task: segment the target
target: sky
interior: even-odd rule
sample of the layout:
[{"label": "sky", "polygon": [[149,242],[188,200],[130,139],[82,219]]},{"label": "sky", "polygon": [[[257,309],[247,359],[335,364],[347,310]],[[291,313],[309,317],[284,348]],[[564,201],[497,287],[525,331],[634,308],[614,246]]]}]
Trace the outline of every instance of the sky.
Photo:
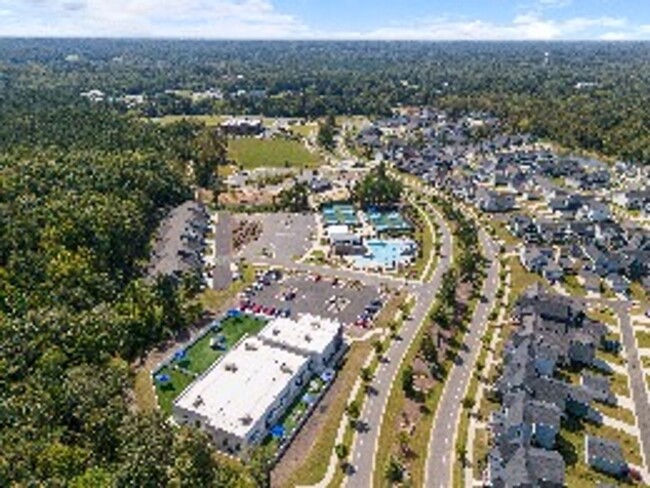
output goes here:
[{"label": "sky", "polygon": [[233,39],[325,39],[398,40],[650,40],[650,0],[0,0],[0,36],[41,37],[119,37]]}]

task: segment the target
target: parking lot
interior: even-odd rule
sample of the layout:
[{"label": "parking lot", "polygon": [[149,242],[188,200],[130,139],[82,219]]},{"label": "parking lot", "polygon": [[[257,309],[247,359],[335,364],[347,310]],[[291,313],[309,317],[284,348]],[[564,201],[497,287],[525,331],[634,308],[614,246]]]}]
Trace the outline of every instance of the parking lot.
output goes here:
[{"label": "parking lot", "polygon": [[[383,304],[383,298],[378,288],[355,282],[350,282],[303,273],[293,273],[281,277],[279,281],[272,279],[260,280],[257,286],[252,288],[244,298],[248,311],[263,314],[273,313],[278,314],[289,312],[289,316],[296,316],[307,313],[338,320],[345,325],[356,324],[361,327],[371,327],[373,318],[377,315]],[[367,316],[367,320],[359,319]]]},{"label": "parking lot", "polygon": [[315,235],[316,223],[314,215],[308,214],[275,213],[274,214],[241,215],[236,218],[259,222],[262,226],[262,232],[258,239],[250,243],[240,252],[240,256],[252,262],[261,257],[273,257],[280,263],[290,262],[295,258],[301,257],[310,249],[313,236]]}]

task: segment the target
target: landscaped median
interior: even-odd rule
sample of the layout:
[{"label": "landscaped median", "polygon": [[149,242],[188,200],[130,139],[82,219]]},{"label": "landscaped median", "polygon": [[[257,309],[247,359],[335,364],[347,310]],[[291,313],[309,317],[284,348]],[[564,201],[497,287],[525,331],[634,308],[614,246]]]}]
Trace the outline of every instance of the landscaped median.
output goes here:
[{"label": "landscaped median", "polygon": [[[477,302],[482,281],[481,258],[477,256],[478,240],[476,229],[464,216],[455,209],[445,208],[449,203],[441,200],[446,220],[454,224],[455,245],[454,250],[455,266],[444,275],[440,291],[424,323],[420,327],[405,355],[392,385],[382,420],[375,460],[373,485],[377,487],[385,486],[386,482],[395,482],[407,479],[412,486],[424,486],[425,467],[431,430],[435,411],[444,388],[448,372],[453,366],[467,330],[464,325],[470,318]],[[462,277],[470,276],[470,269],[476,274],[473,279],[466,281]]]}]

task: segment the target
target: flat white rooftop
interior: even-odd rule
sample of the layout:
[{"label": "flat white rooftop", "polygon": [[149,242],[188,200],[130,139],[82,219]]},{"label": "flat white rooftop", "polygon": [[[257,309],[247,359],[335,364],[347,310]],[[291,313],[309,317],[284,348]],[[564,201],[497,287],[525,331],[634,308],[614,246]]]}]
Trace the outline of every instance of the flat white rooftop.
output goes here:
[{"label": "flat white rooftop", "polygon": [[270,322],[258,333],[258,337],[267,342],[279,344],[282,346],[298,350],[303,351],[307,354],[315,354],[319,355],[326,351],[327,348],[339,332],[341,325],[338,321],[323,318],[305,314],[296,321],[289,318],[277,318]]},{"label": "flat white rooftop", "polygon": [[239,346],[233,349],[219,362],[214,365],[201,377],[196,380],[174,403],[179,407],[205,417],[213,427],[244,438],[255,428],[256,424],[276,402],[289,383],[306,365],[308,358],[292,352],[265,344],[256,337],[248,337]]}]

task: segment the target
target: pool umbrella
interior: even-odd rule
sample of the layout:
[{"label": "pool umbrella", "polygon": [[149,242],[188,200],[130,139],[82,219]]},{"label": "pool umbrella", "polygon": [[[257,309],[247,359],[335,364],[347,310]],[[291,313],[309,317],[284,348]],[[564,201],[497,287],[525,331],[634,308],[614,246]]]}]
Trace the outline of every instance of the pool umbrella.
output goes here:
[{"label": "pool umbrella", "polygon": [[285,430],[283,426],[281,425],[275,425],[271,430],[271,436],[277,439],[284,437]]},{"label": "pool umbrella", "polygon": [[159,374],[155,376],[156,381],[157,381],[162,384],[166,384],[170,382],[171,380],[170,376],[166,374]]}]

